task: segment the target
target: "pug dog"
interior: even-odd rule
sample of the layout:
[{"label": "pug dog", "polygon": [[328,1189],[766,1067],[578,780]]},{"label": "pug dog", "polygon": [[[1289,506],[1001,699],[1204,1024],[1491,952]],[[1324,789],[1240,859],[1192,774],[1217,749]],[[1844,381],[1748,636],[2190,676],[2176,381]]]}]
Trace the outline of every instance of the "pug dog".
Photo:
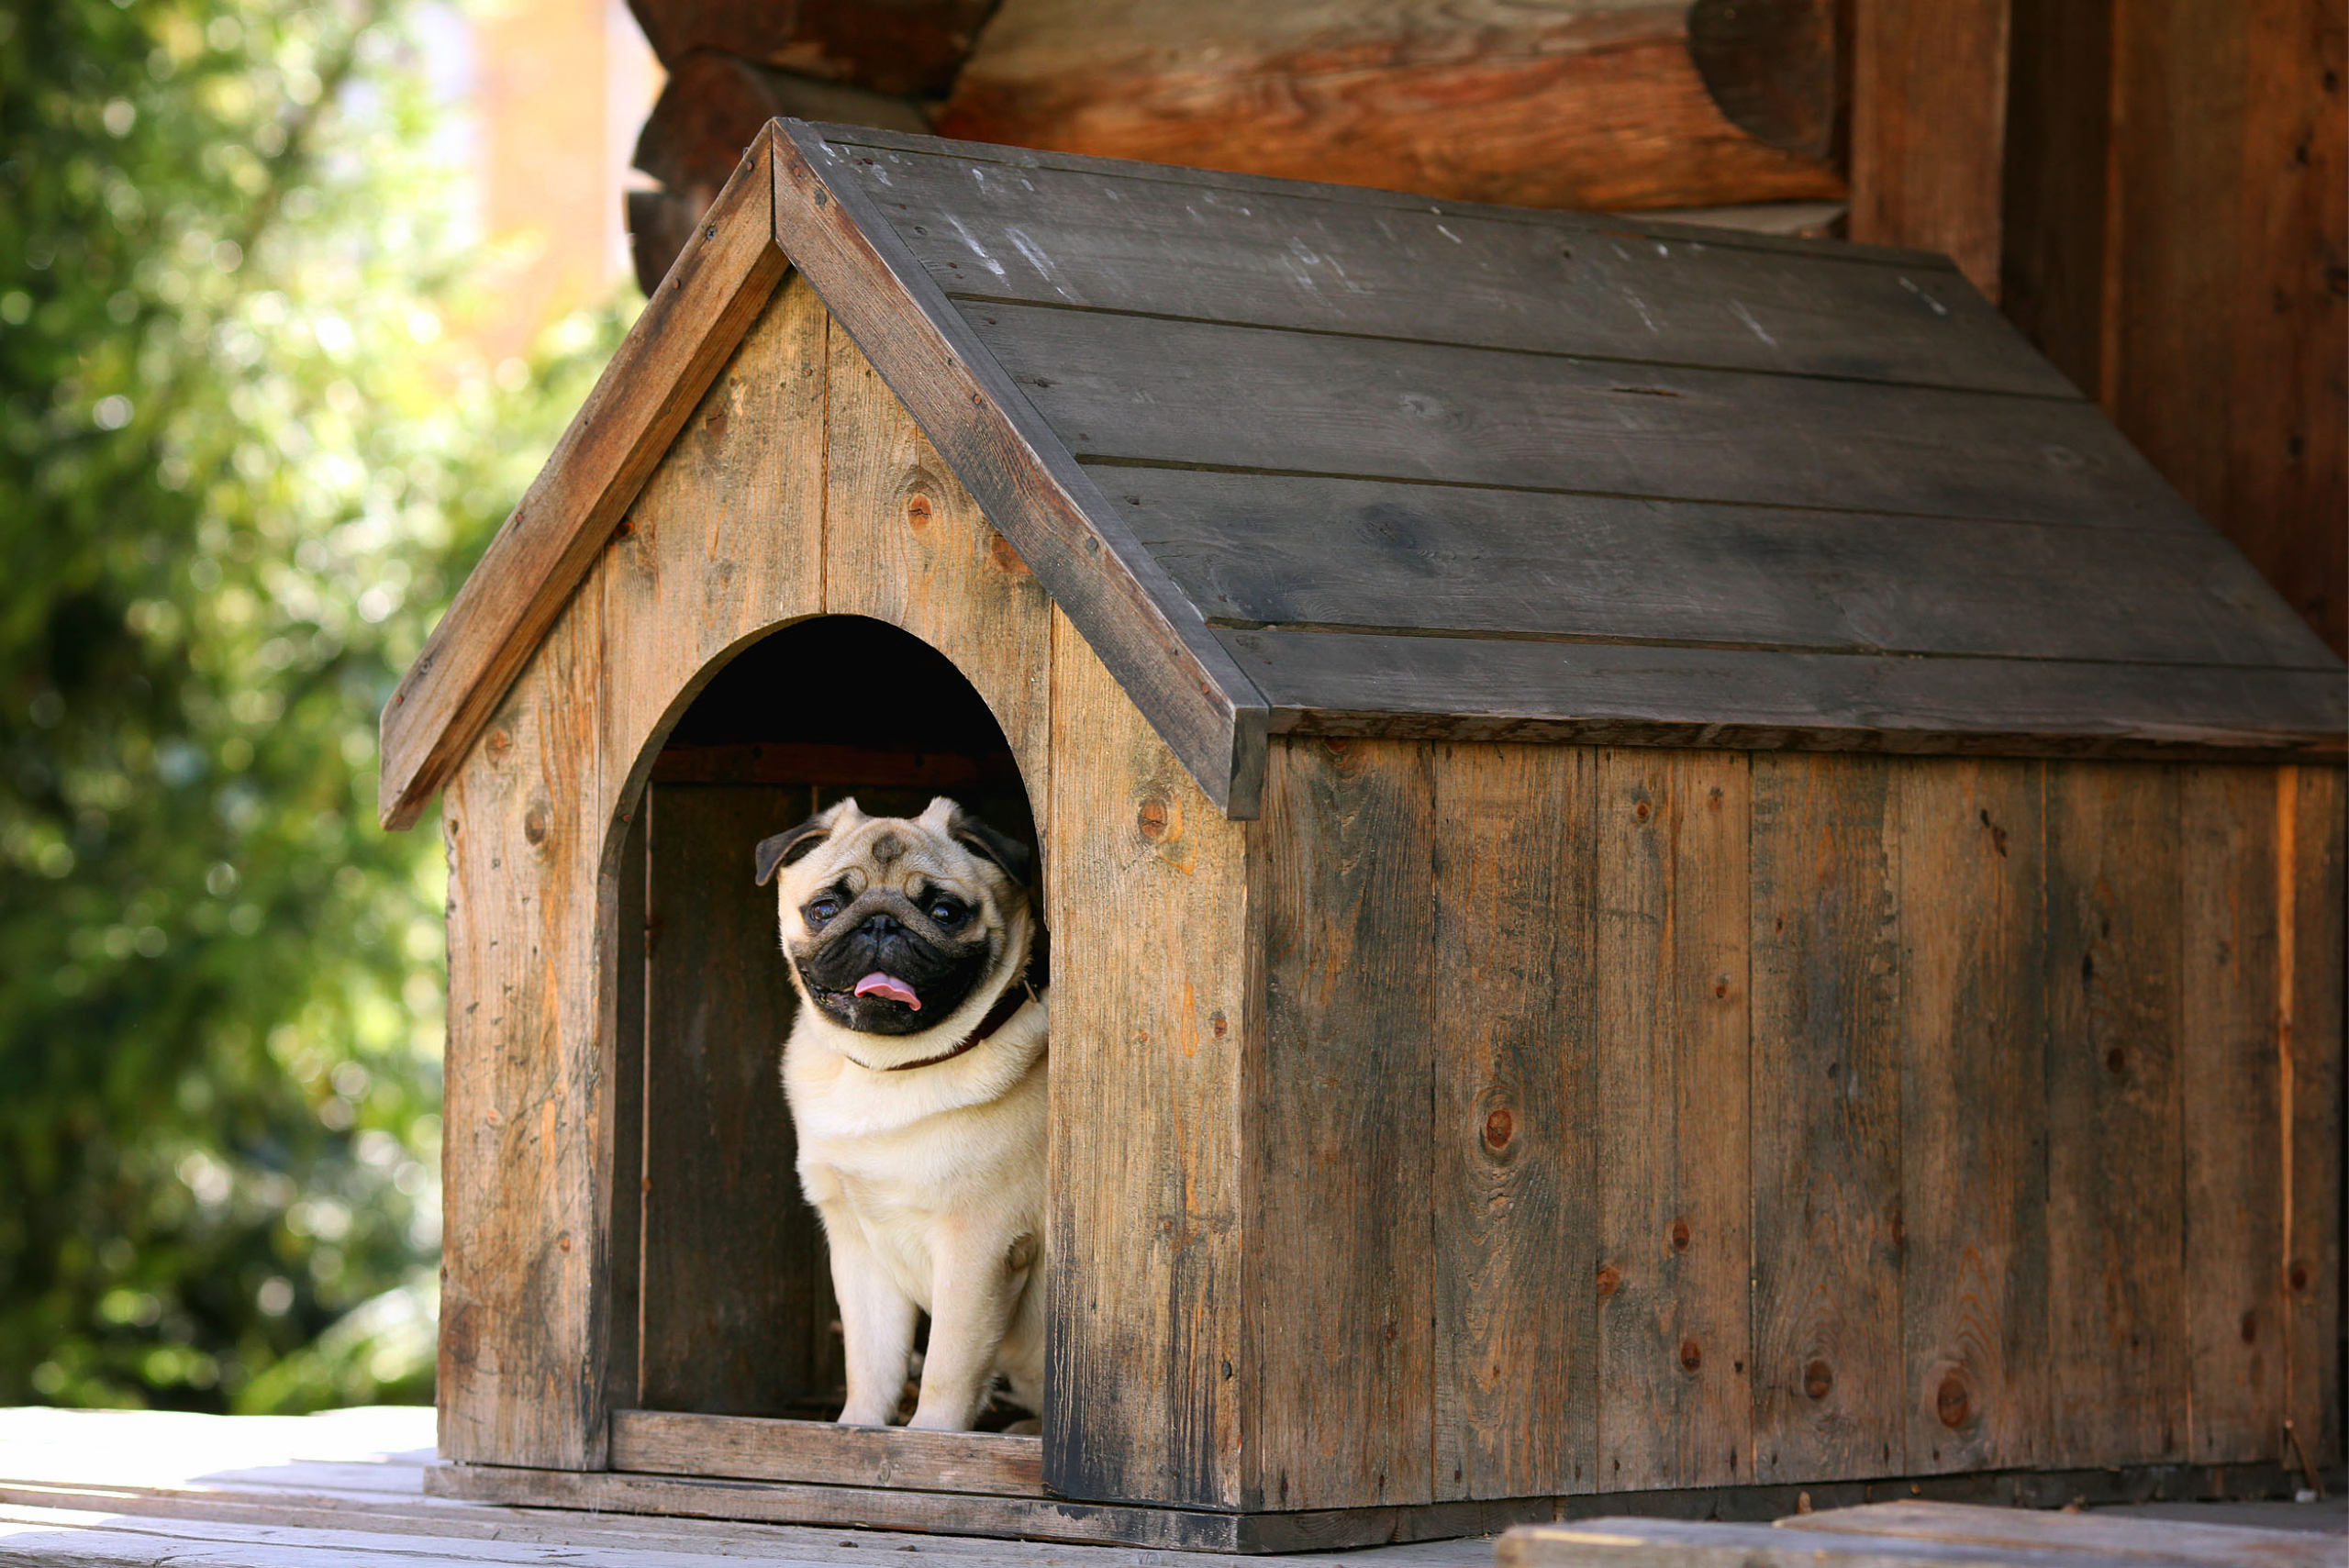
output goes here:
[{"label": "pug dog", "polygon": [[797,1136],[796,1173],[824,1225],[845,1342],[847,1387],[841,1424],[887,1425],[900,1402],[919,1309],[932,1318],[912,1428],[970,1429],[1001,1373],[1017,1403],[1041,1410],[1044,1362],[1041,1248],[1044,1195],[1048,1018],[1041,932],[1028,885],[1029,851],[941,796],[916,818],[867,817],[851,798],[756,846],[758,883],[776,879],[781,943],[803,1006],[785,1049],[782,1077]]}]

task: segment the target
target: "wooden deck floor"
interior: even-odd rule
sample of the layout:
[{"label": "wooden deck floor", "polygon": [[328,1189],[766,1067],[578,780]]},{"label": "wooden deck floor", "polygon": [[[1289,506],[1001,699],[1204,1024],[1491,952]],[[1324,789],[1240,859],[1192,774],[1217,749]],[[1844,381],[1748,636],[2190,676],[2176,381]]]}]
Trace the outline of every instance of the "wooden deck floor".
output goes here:
[{"label": "wooden deck floor", "polygon": [[[741,1568],[746,1562],[847,1568],[1488,1568],[1497,1556],[1490,1538],[1266,1559],[928,1535],[529,1509],[426,1496],[422,1475],[435,1458],[429,1410],[379,1407],[295,1418],[27,1409],[0,1410],[0,1568],[426,1568],[460,1562],[551,1568]],[[1763,1525],[1614,1518],[1513,1531],[1499,1554],[1501,1568],[2349,1568],[2349,1514],[2337,1500],[2318,1504],[2152,1505],[2172,1517],[2156,1520],[2132,1507],[2075,1515],[1918,1502],[1840,1509]]]}]

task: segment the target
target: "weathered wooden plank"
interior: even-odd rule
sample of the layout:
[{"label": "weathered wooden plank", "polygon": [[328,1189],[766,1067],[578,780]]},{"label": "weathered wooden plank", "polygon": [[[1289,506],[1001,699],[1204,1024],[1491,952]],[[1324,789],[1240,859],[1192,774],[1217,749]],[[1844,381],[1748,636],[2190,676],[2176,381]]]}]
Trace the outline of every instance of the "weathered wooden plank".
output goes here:
[{"label": "weathered wooden plank", "polygon": [[[1838,195],[1842,184],[1822,149],[1785,147],[1723,114],[1691,54],[1687,7],[1668,0],[1539,7],[1493,0],[1249,5],[1243,0],[1135,0],[1109,8],[1082,0],[1011,0],[984,35],[939,120],[955,137],[1546,206],[1622,208]],[[1835,97],[1831,70],[1811,114],[1831,122]]]},{"label": "weathered wooden plank", "polygon": [[1634,217],[1566,212],[1499,217],[1451,212],[1442,202],[1384,209],[1295,195],[1228,192],[1097,168],[989,168],[961,157],[862,149],[848,167],[948,295],[1571,354],[2076,396],[2070,384],[1944,267],[1839,259],[1831,246],[1805,255],[1742,249],[1732,237],[1656,239]]},{"label": "weathered wooden plank", "polygon": [[1252,939],[1249,829],[1220,816],[1069,620],[1053,618],[1052,715],[1055,747],[1086,762],[1055,773],[1048,813],[1047,909],[1055,941],[1048,1250],[1052,1261],[1044,1478],[1066,1496],[1238,1506],[1258,1445],[1243,1439],[1242,1329],[1243,1059],[1262,1028],[1247,952]]},{"label": "weathered wooden plank", "polygon": [[2327,1568],[2339,1562],[2342,1543],[2323,1531],[2263,1529],[2250,1526],[2074,1510],[2022,1510],[1929,1501],[1898,1501],[1825,1510],[1780,1521],[1782,1527],[1803,1531],[1846,1532],[1877,1538],[2076,1553],[2086,1562],[2159,1559],[2196,1562],[2228,1568],[2258,1562],[2265,1568]]},{"label": "weathered wooden plank", "polygon": [[1108,497],[1212,625],[1289,625],[2026,657],[2332,669],[2333,658],[2232,547],[2210,533],[2127,535],[2069,527],[1877,517],[1837,513],[1186,470],[1102,470]]},{"label": "weathered wooden plank", "polygon": [[800,122],[781,122],[787,133],[774,142],[776,232],[850,334],[904,402],[1060,607],[1085,634],[1218,806],[1240,819],[1254,816],[1261,782],[1264,730],[1262,702],[1190,606],[1028,405],[842,169],[843,156]]},{"label": "weathered wooden plank", "polygon": [[2281,1337],[2284,1266],[2275,1217],[2281,1211],[2283,1170],[2274,1147],[2280,1112],[2277,776],[2272,769],[2214,766],[2186,769],[2179,779],[2178,884],[2182,915],[2177,1073],[2182,1120],[2185,1322],[2192,1424],[2187,1439],[2189,1456],[2206,1463],[2272,1459],[2281,1454],[2285,1360]]},{"label": "weathered wooden plank", "polygon": [[825,460],[823,555],[824,604],[829,614],[869,616],[907,630],[946,656],[979,691],[1019,760],[1032,801],[1050,798],[1051,601],[1033,573],[924,436],[910,414],[844,331],[829,334],[829,443]]},{"label": "weathered wooden plank", "polygon": [[385,707],[382,722],[380,808],[385,827],[409,827],[460,760],[550,628],[678,431],[780,281],[787,264],[773,239],[770,139],[762,136],[711,210],[703,239],[690,246],[634,326],[531,487],[488,548]]},{"label": "weathered wooden plank", "polygon": [[1580,741],[1589,743],[2039,755],[2279,759],[2341,756],[2349,729],[2349,698],[2337,673],[2179,666],[2143,668],[2049,661],[1893,657],[1265,629],[1219,632],[1272,705],[1275,729],[1286,733]]},{"label": "weathered wooden plank", "polygon": [[1496,1562],[1503,1568],[2113,1568],[2124,1562],[2135,1568],[2186,1568],[2199,1561],[2191,1557],[2161,1555],[2120,1559],[2056,1547],[1867,1535],[1854,1529],[1813,1530],[1807,1516],[1776,1525],[1606,1517],[1571,1523],[1523,1526],[1511,1529],[1496,1547]]},{"label": "weathered wooden plank", "polygon": [[2183,1458],[2188,1440],[2186,1304],[2180,1228],[2178,775],[2176,769],[2076,763],[2047,770],[2045,969],[2050,1026],[2047,1062],[2049,1308],[2048,1462],[2061,1464]]},{"label": "weathered wooden plank", "polygon": [[1592,1129],[1599,1195],[1599,1487],[1605,1490],[1731,1485],[1753,1481],[1748,998],[1750,770],[1741,753],[1620,750],[1602,753],[1597,842],[1599,1120]]},{"label": "weathered wooden plank", "polygon": [[609,1235],[600,1182],[596,1069],[601,1053],[596,900],[607,826],[591,795],[600,760],[595,693],[603,656],[600,595],[582,595],[542,643],[452,782],[443,817],[451,866],[448,924],[451,996],[444,1095],[443,1267],[437,1389],[442,1453],[570,1467],[601,1462]]},{"label": "weathered wooden plank", "polygon": [[2281,1459],[2294,1466],[2340,1463],[2343,1451],[2340,1331],[2343,1205],[2343,774],[2338,768],[2301,768],[2278,774],[2278,842],[2289,851],[2278,863],[2279,954],[2288,966],[2278,979],[2285,1007],[2281,1035],[2284,1162],[2286,1418],[2291,1426]]},{"label": "weathered wooden plank", "polygon": [[1752,1109],[1755,1476],[1791,1480],[1898,1473],[1903,1466],[1906,1418],[1900,1337],[1900,983],[1898,798],[1892,763],[1880,759],[1759,754],[1753,759],[1751,862]]},{"label": "weathered wooden plank", "polygon": [[802,1197],[793,1162],[794,1138],[779,1080],[780,1050],[797,1013],[797,998],[775,944],[773,893],[752,884],[752,847],[762,839],[806,818],[815,805],[807,786],[656,784],[649,789],[642,1318],[639,1403],[652,1409],[745,1416],[810,1412],[841,1394],[830,1326],[834,1315],[819,1219]]},{"label": "weathered wooden plank", "polygon": [[1986,295],[1996,300],[2000,286],[2009,0],[1873,0],[1853,10],[1849,23],[1851,228],[1854,239],[1945,252]]},{"label": "weathered wooden plank", "polygon": [[2043,927],[2043,763],[1947,759],[1896,765],[1899,959],[1901,1310],[1907,1388],[1905,1467],[1912,1473],[2027,1467],[2043,1460],[2048,1341],[2044,1063],[2046,1019],[2039,941]]},{"label": "weathered wooden plank", "polygon": [[640,795],[628,822],[609,898],[607,942],[612,960],[611,1017],[602,1043],[610,1094],[607,1192],[609,1291],[605,1377],[607,1400],[614,1408],[633,1405],[637,1400],[641,1301],[644,1129],[647,893],[646,800]]},{"label": "weathered wooden plank", "polygon": [[1644,364],[1017,305],[972,303],[960,306],[974,335],[1079,460],[1186,465],[1899,514],[2199,531],[2205,526],[2092,406],[2068,400]]},{"label": "weathered wooden plank", "polygon": [[655,766],[662,741],[718,667],[754,634],[820,609],[823,591],[823,487],[809,477],[821,473],[827,431],[827,314],[808,282],[794,273],[774,293],[682,428],[616,533],[600,576],[611,636],[601,704],[607,752],[627,771],[629,788]]},{"label": "weathered wooden plank", "polygon": [[1430,1501],[1433,1352],[1430,1174],[1436,1015],[1427,972],[1433,946],[1431,762],[1420,748],[1379,742],[1308,741],[1277,745],[1268,765],[1262,845],[1264,1032],[1250,1065],[1250,1355],[1243,1374],[1254,1384],[1257,1487],[1247,1506],[1286,1510]]},{"label": "weathered wooden plank", "polygon": [[973,1432],[937,1432],[890,1427],[844,1427],[833,1423],[636,1410],[614,1410],[610,1463],[615,1470],[677,1475],[747,1478],[1011,1496],[1041,1497],[1041,1440],[1036,1437]]},{"label": "weathered wooden plank", "polygon": [[1447,1022],[1433,1055],[1432,1250],[1434,1375],[1433,1494],[1436,1498],[1525,1496],[1592,1490],[1597,1484],[1597,1329],[1590,1284],[1597,1266],[1594,1138],[1599,1120],[1592,1065],[1599,1012],[1594,994],[1597,755],[1584,749],[1474,745],[1441,748],[1433,756],[1433,1016]]}]

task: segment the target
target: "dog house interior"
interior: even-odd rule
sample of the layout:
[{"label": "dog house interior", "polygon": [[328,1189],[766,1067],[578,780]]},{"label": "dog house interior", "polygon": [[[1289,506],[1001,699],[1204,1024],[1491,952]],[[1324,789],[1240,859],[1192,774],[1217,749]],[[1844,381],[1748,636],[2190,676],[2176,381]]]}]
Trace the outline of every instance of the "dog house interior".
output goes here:
[{"label": "dog house interior", "polygon": [[[751,846],[848,795],[873,816],[918,816],[935,795],[949,795],[1032,851],[1036,834],[1016,760],[984,700],[944,656],[885,621],[842,615],[796,621],[736,652],[685,709],[653,759],[617,876],[617,1063],[611,1386],[618,1405],[656,1412],[830,1420],[844,1396],[840,1335],[819,1227],[793,1174],[793,1131],[778,1089],[777,1059],[799,1005],[776,942],[774,889],[751,884]],[[998,1427],[1018,1413],[1003,1406],[981,1423]]]},{"label": "dog house interior", "polygon": [[[541,1505],[1265,1552],[1471,1533],[1523,1519],[1643,1507],[1751,1517],[1886,1496],[2024,1500],[2280,1487],[2340,1456],[2343,670],[2274,593],[1940,257],[1475,206],[779,122],[763,134],[385,711],[382,800],[395,827],[440,798],[451,869],[440,1493]],[[839,1355],[773,1069],[791,1000],[750,846],[844,789],[874,806],[955,793],[1039,845],[1052,949],[1046,1400],[1040,1436],[832,1427]]]}]

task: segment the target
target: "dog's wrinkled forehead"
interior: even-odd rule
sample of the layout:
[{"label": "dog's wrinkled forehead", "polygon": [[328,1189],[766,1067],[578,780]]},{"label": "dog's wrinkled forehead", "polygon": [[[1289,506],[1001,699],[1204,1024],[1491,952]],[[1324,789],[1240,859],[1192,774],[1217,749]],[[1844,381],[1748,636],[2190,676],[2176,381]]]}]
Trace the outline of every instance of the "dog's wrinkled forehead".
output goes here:
[{"label": "dog's wrinkled forehead", "polygon": [[876,886],[912,895],[927,888],[947,886],[973,899],[1003,895],[1019,885],[1025,862],[1025,849],[982,825],[951,799],[941,796],[917,818],[867,817],[852,796],[805,823],[763,841],[757,848],[757,870],[761,883],[780,872],[780,888],[785,901],[836,883],[846,884],[852,895]]}]

